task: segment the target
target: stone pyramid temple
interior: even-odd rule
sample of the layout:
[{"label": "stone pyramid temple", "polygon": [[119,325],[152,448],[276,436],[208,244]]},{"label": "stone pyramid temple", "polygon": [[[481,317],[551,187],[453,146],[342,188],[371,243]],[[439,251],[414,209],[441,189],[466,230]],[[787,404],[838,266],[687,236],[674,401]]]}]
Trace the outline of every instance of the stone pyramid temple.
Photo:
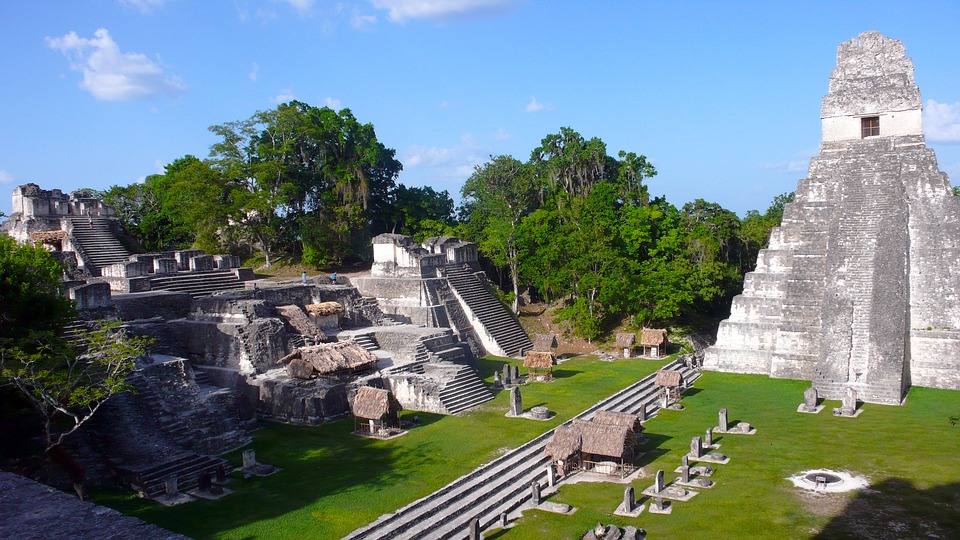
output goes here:
[{"label": "stone pyramid temple", "polygon": [[953,196],[947,175],[939,170],[934,151],[926,147],[921,124],[922,99],[902,42],[871,31],[838,46],[837,65],[830,76],[829,91],[822,101],[822,140],[820,154],[811,159],[807,178],[799,181],[794,202],[786,206],[781,226],[772,231],[768,248],[760,252],[755,270],[745,276],[743,293],[734,299],[730,317],[720,324],[716,343],[705,352],[704,369],[769,375],[773,377],[810,380],[823,398],[838,399],[846,386],[855,389],[861,401],[900,405],[910,385],[960,390],[960,200]]}]

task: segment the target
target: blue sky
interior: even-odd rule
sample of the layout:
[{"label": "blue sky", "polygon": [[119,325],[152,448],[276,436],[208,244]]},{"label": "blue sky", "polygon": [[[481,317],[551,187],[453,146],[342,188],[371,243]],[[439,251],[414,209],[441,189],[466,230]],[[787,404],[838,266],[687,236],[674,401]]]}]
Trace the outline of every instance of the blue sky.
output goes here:
[{"label": "blue sky", "polygon": [[820,106],[840,43],[871,29],[905,42],[925,104],[924,130],[942,169],[960,184],[960,2],[679,2],[629,1],[377,0],[346,2],[315,0],[156,0],[0,1],[0,211],[10,213],[9,193],[18,183],[35,182],[47,189],[103,188],[136,181],[186,153],[206,157],[214,140],[208,126],[241,119],[294,98],[312,105],[350,108],[361,122],[374,124],[380,142],[394,149],[404,166],[399,182],[448,190],[455,198],[474,166],[492,155],[510,154],[524,161],[544,136],[568,125],[586,137],[601,137],[614,157],[621,149],[648,156],[660,173],[647,184],[677,206],[699,197],[743,214],[750,209],[764,210],[776,194],[794,190],[820,143]]}]

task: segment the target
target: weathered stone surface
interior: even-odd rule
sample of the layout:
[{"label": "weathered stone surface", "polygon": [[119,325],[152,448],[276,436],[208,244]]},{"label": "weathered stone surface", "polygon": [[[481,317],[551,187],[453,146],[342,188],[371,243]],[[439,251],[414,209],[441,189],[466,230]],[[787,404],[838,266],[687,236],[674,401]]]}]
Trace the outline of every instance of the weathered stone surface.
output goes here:
[{"label": "weathered stone surface", "polygon": [[[808,379],[823,398],[839,399],[843,388],[854,387],[863,401],[899,405],[909,384],[960,390],[960,305],[954,300],[960,288],[960,274],[951,271],[960,264],[960,202],[952,195],[949,180],[939,169],[934,152],[925,146],[920,123],[922,103],[902,42],[869,31],[839,47],[837,61],[822,108],[823,136],[820,155],[811,160],[808,177],[798,183],[795,201],[786,205],[781,226],[772,231],[768,248],[759,254],[756,269],[745,277],[743,294],[734,300],[730,318],[720,324],[716,344],[705,352],[704,368],[713,370],[768,374],[775,377]],[[880,135],[861,136],[861,118],[877,116]]]},{"label": "weathered stone surface", "polygon": [[12,473],[0,472],[0,538],[108,538],[122,540],[187,540],[187,538],[142,521],[133,517],[126,516],[115,510],[80,500],[73,496]]}]

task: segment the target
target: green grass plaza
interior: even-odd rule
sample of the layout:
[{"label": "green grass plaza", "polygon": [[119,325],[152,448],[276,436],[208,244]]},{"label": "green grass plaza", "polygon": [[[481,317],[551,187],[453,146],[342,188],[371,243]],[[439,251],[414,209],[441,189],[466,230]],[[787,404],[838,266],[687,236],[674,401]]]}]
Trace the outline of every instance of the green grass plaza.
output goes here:
[{"label": "green grass plaza", "polygon": [[[861,405],[863,412],[856,418],[834,417],[830,411],[841,403],[827,400],[819,415],[796,412],[809,382],[739,374],[705,372],[682,397],[683,411],[663,410],[644,424],[647,441],[637,462],[644,474],[632,483],[639,504],[647,502],[640,494],[660,468],[670,483],[692,438],[717,425],[718,410],[727,408],[731,424],[744,420],[758,429],[754,436],[714,434],[729,464],[714,465],[713,488],[703,490],[691,501],[674,503],[670,516],[643,512],[636,518],[613,516],[626,485],[614,483],[561,483],[550,501],[568,504],[577,510],[569,516],[529,509],[510,529],[487,531],[484,538],[523,539],[573,539],[600,522],[646,529],[649,538],[886,538],[949,537],[960,530],[960,426],[950,422],[960,411],[960,392],[912,387],[903,406]],[[668,361],[626,359],[608,362],[584,355],[555,366],[555,382],[522,387],[524,409],[541,404],[557,414],[547,422],[505,417],[509,392],[496,391],[496,399],[460,416],[445,416],[405,410],[403,419],[419,416],[420,424],[401,437],[378,441],[354,436],[351,416],[322,426],[302,427],[263,422],[254,439],[258,460],[283,469],[272,476],[243,480],[237,475],[228,486],[234,493],[217,501],[202,500],[170,508],[120,492],[99,492],[97,501],[166,528],[196,538],[338,538],[441,487],[505,452],[564,422],[605,397],[656,371]],[[870,485],[865,489],[842,493],[818,493],[796,487],[786,478],[810,469],[839,470],[866,477]],[[477,363],[488,384],[506,362],[520,364],[520,360],[486,357]],[[240,465],[240,453],[227,456],[236,465]]]}]

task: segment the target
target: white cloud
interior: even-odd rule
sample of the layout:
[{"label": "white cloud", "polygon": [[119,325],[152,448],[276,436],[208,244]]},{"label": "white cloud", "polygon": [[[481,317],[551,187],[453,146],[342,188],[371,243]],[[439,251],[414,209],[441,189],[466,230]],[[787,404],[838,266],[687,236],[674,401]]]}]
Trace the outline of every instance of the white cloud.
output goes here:
[{"label": "white cloud", "polygon": [[141,53],[122,53],[105,28],[95,30],[93,39],[80,38],[75,32],[71,32],[60,38],[44,38],[48,47],[61,51],[70,61],[71,70],[82,72],[83,76],[80,87],[88,91],[97,99],[107,101],[122,101],[134,99],[151,98],[160,95],[175,96],[185,91],[187,87],[180,78],[174,75],[168,75],[157,65]]},{"label": "white cloud", "polygon": [[303,13],[309,11],[313,6],[315,0],[283,0],[287,3],[293,8],[298,11]]},{"label": "white cloud", "polygon": [[949,142],[960,142],[960,102],[951,104],[947,103],[939,103],[932,99],[928,99],[924,107],[922,120],[926,137],[932,141]]},{"label": "white cloud", "polygon": [[342,104],[340,100],[330,97],[326,97],[324,101],[326,106],[334,110],[339,110],[342,108]]},{"label": "white cloud", "polygon": [[253,62],[251,69],[248,75],[249,79],[254,82],[257,82],[258,78],[259,71],[259,67],[257,62]]},{"label": "white cloud", "polygon": [[479,145],[470,134],[464,134],[458,144],[448,147],[412,145],[406,149],[401,160],[405,168],[434,167],[442,167],[454,174],[458,174],[465,170],[469,170],[467,177],[472,172],[474,166],[485,161],[491,149]]},{"label": "white cloud", "polygon": [[765,162],[760,164],[760,168],[765,169],[779,170],[788,172],[801,173],[805,173],[808,171],[811,158],[819,154],[819,149],[807,149],[798,152],[790,159],[777,162]]},{"label": "white cloud", "polygon": [[296,99],[296,97],[290,89],[282,89],[279,94],[272,98],[272,102],[279,104],[288,102]]},{"label": "white cloud", "polygon": [[525,110],[527,112],[538,112],[543,110],[547,107],[545,105],[537,101],[536,96],[531,96],[530,102],[526,105]]},{"label": "white cloud", "polygon": [[513,7],[514,3],[509,0],[370,0],[375,8],[387,10],[389,20],[396,23],[401,23],[411,19],[421,19],[446,20],[476,16],[486,16],[507,11]]},{"label": "white cloud", "polygon": [[376,25],[378,21],[378,16],[362,14],[355,10],[351,17],[351,26],[355,29],[362,30]]},{"label": "white cloud", "polygon": [[505,141],[513,139],[513,134],[506,132],[502,126],[494,136],[494,139],[498,141]]},{"label": "white cloud", "polygon": [[124,6],[131,7],[138,10],[143,14],[151,14],[165,5],[166,0],[118,0],[119,4]]},{"label": "white cloud", "polygon": [[0,170],[0,185],[10,184],[14,182],[14,176],[9,172],[5,170]]}]

